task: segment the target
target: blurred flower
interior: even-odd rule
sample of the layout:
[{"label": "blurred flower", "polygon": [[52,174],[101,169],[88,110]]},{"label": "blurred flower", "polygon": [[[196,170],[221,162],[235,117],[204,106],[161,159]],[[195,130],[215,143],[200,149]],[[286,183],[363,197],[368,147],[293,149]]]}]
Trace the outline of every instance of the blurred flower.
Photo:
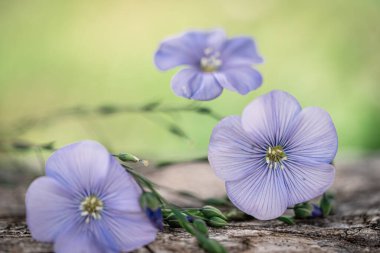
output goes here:
[{"label": "blurred flower", "polygon": [[162,70],[166,70],[183,65],[189,66],[176,74],[171,81],[172,87],[176,95],[195,100],[211,100],[219,96],[222,92],[223,88],[242,94],[246,94],[251,91],[256,89],[262,84],[262,77],[259,72],[250,67],[254,64],[262,63],[262,59],[257,52],[256,46],[252,38],[248,37],[238,37],[227,39],[223,30],[218,29],[207,31],[190,31],[177,36],[166,39],[160,45],[155,55],[155,63],[158,69]]},{"label": "blurred flower", "polygon": [[90,141],[84,141],[69,145],[58,150],[48,159],[46,166],[46,176],[38,178],[31,184],[26,194],[27,224],[34,239],[45,242],[54,242],[54,251],[59,252],[88,252],[92,253],[130,251],[152,242],[155,238],[157,230],[145,215],[139,204],[139,198],[142,191],[135,181],[107,151],[103,146],[96,142]]},{"label": "blurred flower", "polygon": [[246,213],[263,220],[272,219],[280,216],[289,207],[309,200],[322,194],[333,182],[335,170],[331,164],[337,152],[337,134],[333,123],[328,113],[317,107],[302,108],[296,99],[286,92],[278,91],[273,91],[256,99],[245,108],[241,117],[237,116],[230,116],[225,118],[214,128],[209,145],[209,161],[219,177],[225,180],[227,193],[233,204]]}]

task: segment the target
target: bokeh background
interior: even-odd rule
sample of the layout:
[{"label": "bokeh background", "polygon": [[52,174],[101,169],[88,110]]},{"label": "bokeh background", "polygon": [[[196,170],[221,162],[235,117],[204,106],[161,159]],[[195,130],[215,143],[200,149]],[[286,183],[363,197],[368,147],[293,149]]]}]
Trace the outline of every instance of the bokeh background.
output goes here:
[{"label": "bokeh background", "polygon": [[[95,139],[102,142],[115,152],[128,151],[156,161],[173,160],[183,160],[206,156],[209,136],[217,121],[204,115],[186,112],[173,115],[159,115],[155,113],[123,113],[107,115],[91,115],[69,116],[60,115],[65,108],[130,105],[135,106],[158,100],[165,106],[180,107],[188,105],[189,101],[175,96],[170,89],[170,79],[178,69],[160,73],[153,64],[153,55],[160,41],[166,37],[191,28],[224,28],[230,36],[247,35],[254,37],[265,63],[257,67],[264,77],[264,84],[260,89],[245,96],[226,91],[217,100],[200,103],[221,115],[240,114],[245,105],[256,97],[273,89],[281,89],[290,92],[305,106],[319,106],[329,111],[336,125],[340,141],[339,158],[374,151],[380,149],[380,90],[380,53],[379,49],[380,33],[380,1],[374,0],[357,1],[353,0],[287,1],[276,0],[260,1],[242,0],[156,1],[0,1],[0,143],[8,143],[15,139],[35,143],[47,143],[54,140],[56,147],[82,139]],[[161,122],[173,122],[181,128],[189,138],[180,138],[167,131]],[[33,119],[39,119],[51,114],[53,119],[35,125]],[[30,128],[19,133],[20,124]],[[19,155],[12,151],[1,157]]]}]

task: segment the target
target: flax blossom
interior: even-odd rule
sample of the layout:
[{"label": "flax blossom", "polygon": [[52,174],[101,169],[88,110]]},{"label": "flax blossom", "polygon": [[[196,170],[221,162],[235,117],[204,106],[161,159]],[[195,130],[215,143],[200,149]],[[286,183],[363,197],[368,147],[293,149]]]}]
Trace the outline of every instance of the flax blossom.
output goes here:
[{"label": "flax blossom", "polygon": [[315,198],[325,192],[333,182],[335,170],[331,164],[337,152],[337,134],[333,123],[328,113],[317,107],[302,108],[296,99],[287,93],[280,91],[273,91],[267,94],[257,98],[246,107],[241,116],[230,116],[223,119],[214,129],[210,140],[209,151],[209,160],[217,175],[226,182],[226,188],[229,198],[238,208],[246,213],[263,220],[272,219],[282,215],[287,208],[299,203]]},{"label": "flax blossom", "polygon": [[54,248],[55,252],[91,253],[130,251],[152,242],[155,238],[157,230],[146,217],[139,204],[139,198],[142,192],[140,188],[135,181],[107,151],[103,146],[96,142],[90,141],[85,141],[69,145],[58,150],[48,159],[46,166],[46,176],[37,178],[28,189],[26,196],[27,222],[29,228],[34,239],[45,242],[54,242]]},{"label": "flax blossom", "polygon": [[252,64],[258,64],[262,62],[262,58],[258,54],[255,43],[252,38],[243,36],[228,39],[223,30],[216,29],[209,31],[191,31],[166,39],[160,45],[156,53],[154,58],[157,68],[164,71],[175,67],[184,65],[186,67],[178,72],[172,79],[172,88],[176,95],[195,100],[210,100],[219,96],[225,88],[240,94],[246,94],[251,91],[257,89],[262,83],[262,77],[259,72],[252,68]]}]

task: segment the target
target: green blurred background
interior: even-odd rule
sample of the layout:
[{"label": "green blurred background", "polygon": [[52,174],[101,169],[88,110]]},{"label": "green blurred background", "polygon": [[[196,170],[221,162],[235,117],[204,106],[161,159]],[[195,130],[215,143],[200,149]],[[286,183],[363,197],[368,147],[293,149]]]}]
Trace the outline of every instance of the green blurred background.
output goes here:
[{"label": "green blurred background", "polygon": [[257,96],[274,89],[286,90],[299,99],[303,106],[319,106],[330,112],[338,131],[340,146],[339,155],[355,152],[365,152],[380,149],[380,102],[379,98],[380,68],[380,1],[372,0],[356,1],[352,0],[290,1],[242,1],[238,0],[210,1],[15,1],[0,1],[0,129],[3,139],[15,138],[40,143],[55,141],[57,147],[82,139],[95,139],[104,143],[114,151],[128,151],[153,160],[182,160],[206,155],[210,133],[217,121],[203,115],[184,113],[174,118],[163,116],[166,120],[174,121],[184,129],[190,140],[179,139],[157,124],[157,114],[119,114],[102,117],[95,116],[67,117],[50,121],[33,128],[19,136],[10,135],[16,123],[23,119],[43,116],[60,109],[76,106],[121,105],[126,104],[137,105],[156,100],[171,106],[182,106],[188,104],[186,100],[175,96],[170,89],[170,79],[178,69],[163,73],[156,70],[153,64],[153,54],[160,41],[166,37],[191,28],[206,28],[223,27],[230,36],[249,35],[254,37],[265,63],[257,67],[265,77],[263,87],[245,96],[226,91],[218,99],[200,104],[211,108],[221,115],[240,114],[245,105]]}]

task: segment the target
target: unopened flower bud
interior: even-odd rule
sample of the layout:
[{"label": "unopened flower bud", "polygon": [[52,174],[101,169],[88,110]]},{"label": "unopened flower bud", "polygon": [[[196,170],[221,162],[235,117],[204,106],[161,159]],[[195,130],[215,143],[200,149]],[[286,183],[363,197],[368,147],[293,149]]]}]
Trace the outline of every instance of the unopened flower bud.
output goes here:
[{"label": "unopened flower bud", "polygon": [[210,219],[210,218],[214,217],[218,217],[226,221],[227,219],[222,212],[218,209],[212,206],[208,205],[206,205],[200,210],[206,218]]},{"label": "unopened flower bud", "polygon": [[307,218],[312,216],[313,206],[309,203],[300,203],[302,204],[297,204],[294,208],[294,212],[296,217],[299,218]]},{"label": "unopened flower bud", "polygon": [[143,165],[147,167],[149,164],[149,162],[145,160],[140,159],[134,155],[129,153],[121,153],[115,156],[118,157],[121,161],[128,162],[135,162],[135,163],[139,162],[143,164]]},{"label": "unopened flower bud", "polygon": [[315,218],[318,217],[322,217],[323,215],[322,210],[318,205],[314,204],[312,204],[313,208],[311,215],[311,217]]},{"label": "unopened flower bud", "polygon": [[215,217],[211,217],[207,222],[210,226],[215,227],[223,227],[228,224],[227,221],[219,217],[213,216]]}]

